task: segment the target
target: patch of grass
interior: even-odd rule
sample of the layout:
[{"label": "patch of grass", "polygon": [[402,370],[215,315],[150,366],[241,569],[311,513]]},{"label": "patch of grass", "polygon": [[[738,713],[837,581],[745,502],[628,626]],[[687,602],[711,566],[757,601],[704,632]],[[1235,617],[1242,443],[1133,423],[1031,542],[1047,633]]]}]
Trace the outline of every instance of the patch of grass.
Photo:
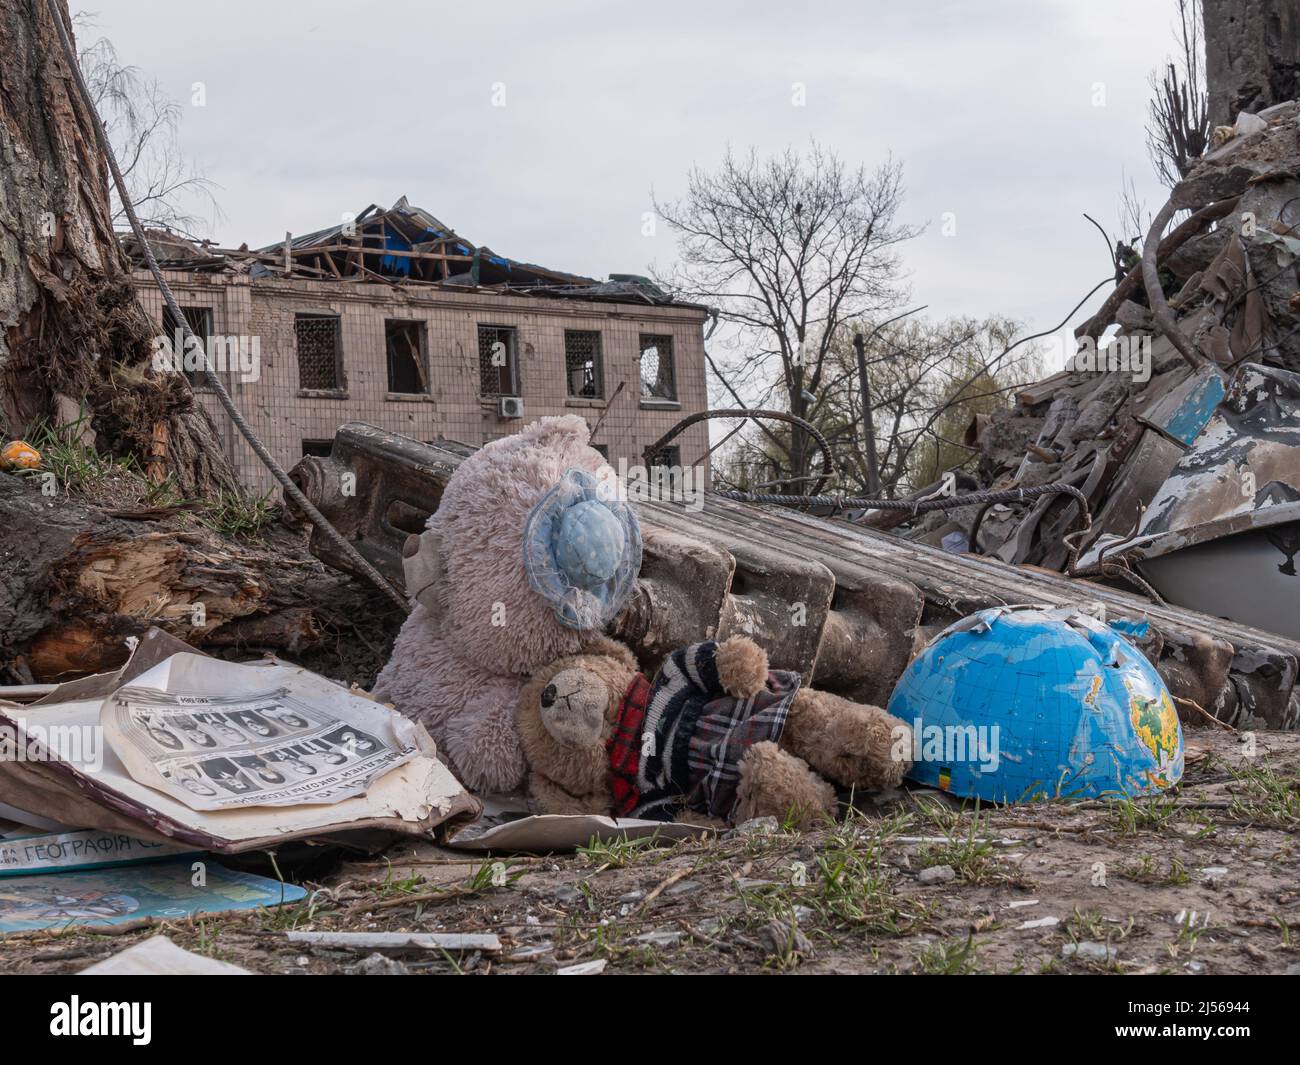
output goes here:
[{"label": "patch of grass", "polygon": [[241,492],[223,490],[212,500],[204,505],[201,511],[202,521],[215,531],[229,538],[238,538],[251,536],[278,518],[278,505],[272,502],[270,492],[258,497],[249,496]]},{"label": "patch of grass", "polygon": [[1160,886],[1180,886],[1188,884],[1191,880],[1190,874],[1179,858],[1172,856],[1163,870],[1154,855],[1146,854],[1140,857],[1137,863],[1121,867],[1118,871],[1119,876],[1137,883]]},{"label": "patch of grass", "polygon": [[1186,816],[1186,812],[1178,809],[1172,795],[1164,795],[1148,799],[1138,799],[1127,797],[1115,799],[1109,807],[1108,818],[1111,829],[1122,836],[1130,837],[1138,835],[1144,831],[1167,832],[1172,828],[1173,823]]},{"label": "patch of grass", "polygon": [[1278,915],[1274,914],[1273,921],[1278,925],[1281,947],[1286,950],[1293,950],[1297,949],[1298,943],[1291,927],[1288,922]]},{"label": "patch of grass", "polygon": [[1189,954],[1194,952],[1200,937],[1207,929],[1200,914],[1189,910],[1179,924],[1176,941],[1168,946],[1171,956],[1177,957],[1184,947]]},{"label": "patch of grass", "polygon": [[577,852],[584,860],[597,866],[592,875],[611,869],[623,868],[634,864],[669,841],[660,840],[657,832],[647,836],[630,838],[625,834],[610,840],[604,840],[594,837],[584,846],[577,848]]},{"label": "patch of grass", "polygon": [[1234,784],[1229,811],[1236,817],[1270,827],[1292,829],[1300,824],[1300,780],[1283,775],[1270,768],[1247,762],[1230,769]]},{"label": "patch of grass", "polygon": [[525,875],[526,869],[511,870],[512,863],[507,859],[483,864],[470,872],[462,889],[464,893],[477,893],[487,891],[494,888],[511,886]]},{"label": "patch of grass", "polygon": [[1076,906],[1066,925],[1066,932],[1074,941],[1087,940],[1104,940],[1106,936],[1106,925],[1104,916],[1100,908],[1094,908],[1084,912]]},{"label": "patch of grass", "polygon": [[144,486],[144,475],[133,458],[117,458],[100,452],[80,440],[88,419],[84,417],[59,428],[44,421],[38,424],[28,436],[26,440],[42,454],[40,471],[19,471],[26,476],[38,476],[44,472],[52,473],[59,488],[64,492],[83,493],[105,484],[120,485],[123,480],[137,480]]},{"label": "patch of grass", "polygon": [[964,812],[959,809],[954,809],[942,801],[927,797],[918,797],[914,800],[919,816],[923,819],[930,822],[939,832],[945,835],[953,835],[959,827]]},{"label": "patch of grass", "polygon": [[[918,856],[925,866],[946,865],[951,866],[960,881],[974,884],[995,882],[1006,878],[997,867],[992,844],[986,839],[977,838],[982,824],[978,808],[977,808],[964,835],[951,834],[948,842],[941,844],[925,844],[918,849]],[[987,816],[983,822],[987,829]]]},{"label": "patch of grass", "polygon": [[[764,885],[740,892],[747,907],[756,910],[763,920],[784,919],[795,913],[795,906],[805,907],[815,915],[815,924],[868,932],[876,931],[894,935],[905,934],[912,925],[929,915],[926,905],[893,893],[890,867],[881,860],[883,834],[866,834],[854,823],[837,824],[827,835],[802,876],[795,877],[793,864],[787,882]],[[885,831],[892,831],[897,823],[886,823]]]},{"label": "patch of grass", "polygon": [[402,878],[395,877],[392,863],[389,859],[384,882],[377,887],[379,897],[391,897],[395,895],[412,893],[419,887],[425,883],[425,878],[417,874]]},{"label": "patch of grass", "polygon": [[919,970],[923,973],[931,975],[969,975],[977,973],[977,955],[980,944],[975,941],[974,934],[970,932],[963,943],[957,939],[942,940],[924,947],[914,955]]}]

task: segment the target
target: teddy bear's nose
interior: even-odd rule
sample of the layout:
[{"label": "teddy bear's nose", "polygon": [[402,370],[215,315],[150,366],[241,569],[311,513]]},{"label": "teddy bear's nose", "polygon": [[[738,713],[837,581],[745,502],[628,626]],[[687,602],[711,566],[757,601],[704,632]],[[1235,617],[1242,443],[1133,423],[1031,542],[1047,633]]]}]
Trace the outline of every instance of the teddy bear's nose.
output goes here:
[{"label": "teddy bear's nose", "polygon": [[554,684],[549,684],[543,691],[541,695],[541,705],[545,708],[551,707],[555,702],[557,694]]}]

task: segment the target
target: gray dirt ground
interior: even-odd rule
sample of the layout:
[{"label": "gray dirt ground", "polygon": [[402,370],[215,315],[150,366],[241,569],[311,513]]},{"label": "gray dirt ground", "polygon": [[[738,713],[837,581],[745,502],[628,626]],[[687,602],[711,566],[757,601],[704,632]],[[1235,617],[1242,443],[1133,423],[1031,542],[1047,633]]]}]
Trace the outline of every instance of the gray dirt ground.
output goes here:
[{"label": "gray dirt ground", "polygon": [[[749,833],[660,847],[616,843],[570,856],[481,860],[431,845],[400,845],[381,860],[348,863],[308,887],[321,889],[307,903],[279,912],[208,918],[105,936],[73,931],[0,938],[0,969],[12,973],[74,972],[161,929],[183,947],[265,973],[401,972],[544,973],[583,962],[605,960],[605,972],[1007,973],[1294,973],[1300,971],[1300,735],[1190,730],[1185,781],[1170,795],[1135,803],[1040,804],[991,810],[960,810],[934,793],[891,795],[832,828],[810,833]],[[343,950],[307,949],[284,941],[285,929],[497,932],[504,943],[500,955],[404,954],[389,961]],[[492,861],[505,865],[506,886],[493,886]]]}]

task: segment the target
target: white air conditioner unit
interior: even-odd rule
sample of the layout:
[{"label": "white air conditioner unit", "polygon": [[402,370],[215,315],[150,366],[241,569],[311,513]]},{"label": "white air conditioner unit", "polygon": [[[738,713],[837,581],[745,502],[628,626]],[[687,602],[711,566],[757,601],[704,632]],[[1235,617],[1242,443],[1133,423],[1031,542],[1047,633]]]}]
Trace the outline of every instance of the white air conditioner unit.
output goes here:
[{"label": "white air conditioner unit", "polygon": [[499,396],[498,401],[498,414],[501,419],[518,419],[523,418],[524,414],[522,398],[511,396]]}]

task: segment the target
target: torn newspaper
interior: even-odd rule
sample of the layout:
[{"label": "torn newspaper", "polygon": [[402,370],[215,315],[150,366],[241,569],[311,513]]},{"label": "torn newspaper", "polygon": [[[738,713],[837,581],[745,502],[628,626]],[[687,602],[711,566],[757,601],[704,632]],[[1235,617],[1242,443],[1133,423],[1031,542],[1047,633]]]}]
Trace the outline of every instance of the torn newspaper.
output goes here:
[{"label": "torn newspaper", "polygon": [[133,778],[199,811],[331,803],[365,793],[374,779],[416,757],[415,725],[372,700],[334,685],[304,685],[302,670],[281,665],[242,666],[194,654],[176,654],[111,694],[102,706],[100,720],[110,744]]}]

